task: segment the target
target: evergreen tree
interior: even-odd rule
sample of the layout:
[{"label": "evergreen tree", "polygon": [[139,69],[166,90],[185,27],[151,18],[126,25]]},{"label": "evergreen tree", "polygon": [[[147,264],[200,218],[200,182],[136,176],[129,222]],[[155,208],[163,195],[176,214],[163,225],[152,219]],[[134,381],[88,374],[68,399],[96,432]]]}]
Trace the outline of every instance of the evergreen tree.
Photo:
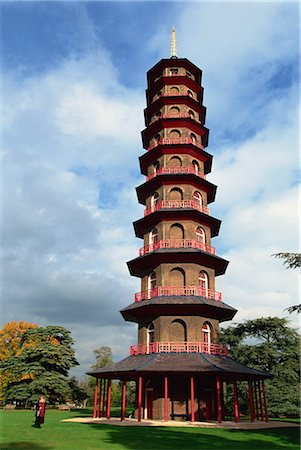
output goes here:
[{"label": "evergreen tree", "polygon": [[6,376],[8,375],[7,383],[3,389],[3,398],[5,402],[15,400],[24,402],[35,401],[42,393],[50,403],[65,401],[71,394],[67,376],[70,368],[78,364],[76,360],[73,347],[73,341],[69,331],[62,327],[58,326],[43,327],[29,328],[22,334],[18,351],[8,357],[0,363],[1,372]]},{"label": "evergreen tree", "polygon": [[[249,320],[241,324],[221,330],[221,342],[228,345],[230,349],[229,355],[242,363],[251,367],[267,371],[273,375],[273,378],[266,381],[266,388],[268,401],[269,411],[272,416],[293,416],[299,414],[300,371],[299,362],[300,353],[299,346],[299,335],[294,329],[290,328],[286,319],[274,317],[269,317],[252,320]],[[246,393],[242,393],[242,397],[246,406],[247,404],[247,397]]]}]

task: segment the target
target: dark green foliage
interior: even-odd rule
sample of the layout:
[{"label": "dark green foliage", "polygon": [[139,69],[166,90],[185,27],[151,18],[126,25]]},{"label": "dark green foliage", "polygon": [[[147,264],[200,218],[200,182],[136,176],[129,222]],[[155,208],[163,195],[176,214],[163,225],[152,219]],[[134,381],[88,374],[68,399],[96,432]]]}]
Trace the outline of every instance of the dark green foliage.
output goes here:
[{"label": "dark green foliage", "polygon": [[[252,320],[249,320],[241,324],[221,330],[221,342],[228,345],[230,349],[229,355],[244,364],[251,367],[267,371],[273,375],[273,379],[266,381],[266,387],[269,409],[269,413],[273,416],[277,417],[283,415],[291,416],[299,414],[300,371],[299,366],[300,351],[299,350],[299,335],[295,330],[289,327],[287,320],[275,317],[269,317]],[[247,394],[243,386],[240,396],[247,409]]]},{"label": "dark green foliage", "polygon": [[6,360],[1,362],[0,367],[3,372],[13,373],[13,377],[4,390],[4,398],[6,402],[15,400],[22,401],[35,401],[42,394],[46,396],[47,401],[51,403],[64,401],[71,396],[71,392],[67,377],[69,369],[78,364],[75,358],[72,346],[73,342],[69,331],[62,327],[56,326],[49,326],[30,329],[24,332],[21,340],[22,352],[19,356],[12,355]]}]

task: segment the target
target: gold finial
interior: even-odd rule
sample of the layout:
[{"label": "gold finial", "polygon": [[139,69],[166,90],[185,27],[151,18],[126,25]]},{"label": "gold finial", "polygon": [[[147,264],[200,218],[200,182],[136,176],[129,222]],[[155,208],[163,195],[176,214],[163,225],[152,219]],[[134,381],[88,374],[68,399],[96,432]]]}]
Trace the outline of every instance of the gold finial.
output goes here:
[{"label": "gold finial", "polygon": [[176,39],[176,33],[174,25],[172,28],[171,37],[171,44],[170,48],[171,52],[171,58],[177,58],[177,54]]}]

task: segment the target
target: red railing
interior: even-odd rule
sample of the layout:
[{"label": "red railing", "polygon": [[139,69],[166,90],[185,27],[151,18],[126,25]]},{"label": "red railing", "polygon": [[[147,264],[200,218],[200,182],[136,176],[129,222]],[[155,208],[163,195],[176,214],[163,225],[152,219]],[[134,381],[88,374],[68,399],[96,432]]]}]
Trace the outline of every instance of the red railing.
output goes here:
[{"label": "red railing", "polygon": [[216,254],[216,249],[209,245],[199,241],[195,239],[177,239],[175,240],[161,240],[149,245],[145,246],[139,250],[139,256],[143,256],[148,253],[152,252],[159,249],[183,248],[187,249],[192,248],[201,250],[205,252],[210,253],[214,255]]},{"label": "red railing", "polygon": [[200,204],[198,201],[194,200],[162,200],[150,207],[145,209],[144,213],[144,217],[158,210],[166,208],[168,209],[171,208],[181,209],[190,208],[195,209],[209,215],[210,213],[208,208]]},{"label": "red railing", "polygon": [[187,113],[175,113],[171,114],[162,114],[159,116],[154,117],[150,122],[149,125],[150,125],[160,119],[173,118],[190,118],[194,120],[198,121],[194,115]]},{"label": "red railing", "polygon": [[193,166],[180,166],[178,167],[163,167],[158,169],[153,173],[147,176],[147,181],[157,176],[157,175],[166,174],[194,174],[200,177],[201,178],[206,179],[206,175],[202,173]]},{"label": "red railing", "polygon": [[215,344],[210,344],[203,342],[153,342],[149,344],[132,346],[130,348],[130,356],[134,356],[143,354],[162,353],[204,353],[218,355],[227,355],[228,353],[227,347],[221,345]]},{"label": "red railing", "polygon": [[135,302],[140,302],[144,300],[150,299],[161,296],[199,296],[211,299],[218,301],[222,301],[222,294],[211,289],[205,289],[200,286],[186,286],[182,287],[166,286],[158,286],[153,289],[140,292],[135,294]]},{"label": "red railing", "polygon": [[197,147],[203,150],[204,148],[200,143],[196,142],[196,140],[192,138],[186,137],[180,137],[178,138],[163,138],[151,145],[147,148],[148,151],[152,149],[161,144],[162,145],[166,145],[185,144],[192,144]]}]

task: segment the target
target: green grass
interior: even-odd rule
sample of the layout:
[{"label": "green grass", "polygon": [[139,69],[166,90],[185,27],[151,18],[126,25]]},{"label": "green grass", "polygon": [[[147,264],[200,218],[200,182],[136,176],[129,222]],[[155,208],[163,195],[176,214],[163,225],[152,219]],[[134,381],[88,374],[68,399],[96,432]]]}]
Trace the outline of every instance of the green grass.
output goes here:
[{"label": "green grass", "polygon": [[1,449],[19,449],[42,450],[60,449],[77,450],[81,449],[94,450],[139,450],[175,449],[180,450],[207,449],[234,450],[299,449],[299,428],[286,428],[249,431],[241,430],[237,431],[222,429],[211,429],[176,427],[121,427],[109,425],[101,425],[61,422],[61,419],[87,415],[91,416],[91,410],[66,411],[47,410],[44,424],[40,430],[32,427],[34,415],[34,411],[0,411],[1,425]]}]

